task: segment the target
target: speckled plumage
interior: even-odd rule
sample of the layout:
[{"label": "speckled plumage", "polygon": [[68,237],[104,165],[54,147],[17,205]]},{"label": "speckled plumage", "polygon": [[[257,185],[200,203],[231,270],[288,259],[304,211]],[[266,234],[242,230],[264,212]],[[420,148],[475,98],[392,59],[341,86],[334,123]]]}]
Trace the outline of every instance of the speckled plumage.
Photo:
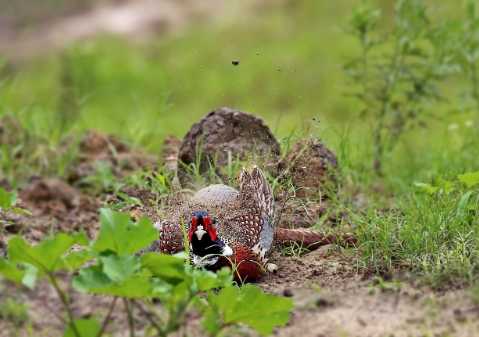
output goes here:
[{"label": "speckled plumage", "polygon": [[[239,269],[245,269],[247,262],[255,265],[248,269],[247,275],[239,275],[241,277],[257,278],[261,273],[261,269],[266,262],[266,257],[271,249],[274,235],[274,201],[271,189],[260,169],[255,167],[250,172],[243,170],[240,177],[240,190],[222,184],[212,185],[198,191],[178,208],[172,210],[171,214],[156,224],[160,232],[160,238],[153,248],[154,249],[165,253],[174,253],[183,249],[183,235],[182,235],[181,224],[184,224],[187,231],[192,212],[202,210],[207,212],[215,220],[218,237],[233,249],[232,263],[243,266]],[[250,269],[258,269],[256,273],[252,273]]]}]

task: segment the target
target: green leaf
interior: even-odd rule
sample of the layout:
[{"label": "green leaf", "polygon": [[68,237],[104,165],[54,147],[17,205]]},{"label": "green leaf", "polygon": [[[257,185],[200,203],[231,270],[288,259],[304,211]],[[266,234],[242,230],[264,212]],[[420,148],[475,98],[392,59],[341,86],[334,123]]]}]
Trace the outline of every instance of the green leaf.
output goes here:
[{"label": "green leaf", "polygon": [[5,259],[0,259],[0,275],[5,278],[11,281],[16,283],[21,284],[25,273],[24,271],[19,269],[15,264]]},{"label": "green leaf", "polygon": [[196,269],[192,270],[192,279],[193,283],[192,287],[194,291],[206,291],[217,288],[221,288],[231,286],[233,280],[231,270],[228,268],[224,268],[216,273],[209,271]]},{"label": "green leaf", "polygon": [[[99,322],[94,319],[78,319],[74,321],[74,322],[80,336],[81,337],[95,337],[100,332],[101,326]],[[67,327],[65,332],[63,336],[66,337],[77,337],[70,323]]]},{"label": "green leaf", "polygon": [[72,235],[68,235],[63,233],[59,233],[53,237],[42,241],[42,242],[35,246],[28,244],[24,239],[17,235],[8,241],[8,254],[11,261],[31,264],[43,272],[50,272],[58,270],[65,266],[62,260],[63,256],[73,245],[78,244],[86,245],[88,241],[87,237],[83,233]]},{"label": "green leaf", "polygon": [[280,297],[265,293],[258,287],[251,285],[246,285],[240,288],[238,287],[230,287],[224,288],[216,295],[210,293],[209,300],[221,315],[225,324],[237,324],[241,323],[247,325],[255,330],[262,335],[270,335],[275,327],[285,325],[289,319],[289,314],[293,307],[293,303],[291,299]]},{"label": "green leaf", "polygon": [[477,185],[479,185],[479,171],[475,171],[477,172],[471,172],[465,173],[461,175],[458,175],[458,179],[469,188],[471,188]]},{"label": "green leaf", "polygon": [[142,298],[151,296],[152,292],[151,275],[148,273],[138,273],[120,282],[115,282],[103,271],[101,266],[93,266],[80,271],[78,276],[74,277],[72,284],[75,289],[82,292],[130,298]]},{"label": "green leaf", "polygon": [[17,195],[16,192],[8,192],[4,189],[0,187],[0,209],[7,210],[12,209],[15,204],[17,199]]},{"label": "green leaf", "polygon": [[148,246],[158,238],[158,232],[153,226],[150,220],[146,218],[142,218],[135,224],[127,213],[116,212],[109,209],[102,209],[100,217],[101,226],[99,235],[92,248],[99,253],[107,251],[111,251],[115,252],[119,255],[128,255],[133,254]]},{"label": "green leaf", "polygon": [[38,273],[38,269],[33,266],[29,264],[27,264],[23,266],[25,267],[24,275],[22,280],[22,284],[31,289],[33,289],[35,285],[37,278]]},{"label": "green leaf", "polygon": [[462,216],[468,211],[468,207],[469,201],[473,193],[473,191],[468,191],[462,195],[458,204],[457,209],[457,214],[458,216]]},{"label": "green leaf", "polygon": [[203,318],[201,322],[203,327],[207,331],[210,336],[217,336],[221,329],[221,318],[218,312],[212,308],[207,309],[203,314]]},{"label": "green leaf", "polygon": [[180,282],[184,280],[186,276],[185,271],[185,260],[180,257],[165,254],[153,253],[146,253],[141,258],[141,263],[143,267],[147,269],[155,276],[165,280],[172,283],[176,283]]},{"label": "green leaf", "polygon": [[111,256],[101,257],[100,259],[103,265],[103,272],[107,275],[109,279],[115,282],[121,282],[127,279],[133,275],[140,267],[139,257],[133,256],[125,256],[109,255]]},{"label": "green leaf", "polygon": [[439,190],[439,187],[431,185],[426,183],[417,182],[413,184],[416,187],[423,192],[424,192],[431,195],[435,193]]},{"label": "green leaf", "polygon": [[63,264],[63,268],[61,269],[65,269],[71,271],[75,271],[78,269],[94,257],[92,253],[88,250],[84,249],[79,251],[72,252],[66,256],[62,259]]}]

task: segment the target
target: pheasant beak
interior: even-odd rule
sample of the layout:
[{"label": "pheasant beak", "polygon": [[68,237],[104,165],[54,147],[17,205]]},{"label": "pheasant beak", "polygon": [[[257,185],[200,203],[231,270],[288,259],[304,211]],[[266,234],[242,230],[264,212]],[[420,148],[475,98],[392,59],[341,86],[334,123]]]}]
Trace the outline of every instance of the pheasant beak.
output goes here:
[{"label": "pheasant beak", "polygon": [[204,226],[200,225],[196,228],[198,229],[194,232],[198,239],[199,240],[201,240],[204,235],[204,234],[208,233],[203,229],[203,227]]}]

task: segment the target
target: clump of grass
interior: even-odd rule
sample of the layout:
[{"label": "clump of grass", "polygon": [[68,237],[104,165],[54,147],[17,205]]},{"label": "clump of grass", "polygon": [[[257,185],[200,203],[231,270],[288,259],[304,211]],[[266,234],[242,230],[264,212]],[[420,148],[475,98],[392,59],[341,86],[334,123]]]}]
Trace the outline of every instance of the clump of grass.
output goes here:
[{"label": "clump of grass", "polygon": [[12,323],[18,327],[24,325],[29,319],[28,310],[27,305],[23,303],[16,300],[12,298],[7,298],[3,300],[0,306],[0,319],[3,320],[8,321]]},{"label": "clump of grass", "polygon": [[383,211],[375,209],[369,210],[359,221],[358,233],[363,260],[367,266],[371,267],[377,272],[389,271],[404,267],[415,271],[424,276],[426,280],[436,287],[449,283],[471,284],[479,272],[479,221],[477,215],[477,206],[479,202],[479,194],[476,188],[469,189],[451,181],[440,180],[440,186],[429,184],[418,184],[422,190],[398,199],[397,204],[397,209]]}]

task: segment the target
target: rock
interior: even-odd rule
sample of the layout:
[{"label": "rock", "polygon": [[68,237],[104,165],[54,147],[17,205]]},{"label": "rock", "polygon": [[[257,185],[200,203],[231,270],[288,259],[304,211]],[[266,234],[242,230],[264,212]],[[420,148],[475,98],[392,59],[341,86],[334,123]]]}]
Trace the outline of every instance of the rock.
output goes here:
[{"label": "rock", "polygon": [[293,297],[294,295],[293,291],[289,288],[285,288],[282,293],[284,297]]},{"label": "rock", "polygon": [[184,138],[179,151],[178,177],[182,186],[188,185],[191,181],[189,170],[193,164],[199,164],[198,170],[200,174],[206,174],[210,169],[210,163],[214,163],[216,173],[221,177],[226,177],[224,169],[228,163],[237,159],[243,160],[252,159],[254,163],[271,173],[276,174],[276,165],[279,161],[280,146],[268,127],[264,124],[263,120],[248,113],[224,107],[211,112],[198,122],[194,124]]},{"label": "rock", "polygon": [[305,198],[318,198],[322,200],[327,199],[329,194],[337,192],[336,168],[338,167],[336,155],[331,151],[317,139],[311,137],[310,139],[302,140],[295,144],[293,146],[279,165],[281,176],[291,178],[296,191],[296,197]]}]

